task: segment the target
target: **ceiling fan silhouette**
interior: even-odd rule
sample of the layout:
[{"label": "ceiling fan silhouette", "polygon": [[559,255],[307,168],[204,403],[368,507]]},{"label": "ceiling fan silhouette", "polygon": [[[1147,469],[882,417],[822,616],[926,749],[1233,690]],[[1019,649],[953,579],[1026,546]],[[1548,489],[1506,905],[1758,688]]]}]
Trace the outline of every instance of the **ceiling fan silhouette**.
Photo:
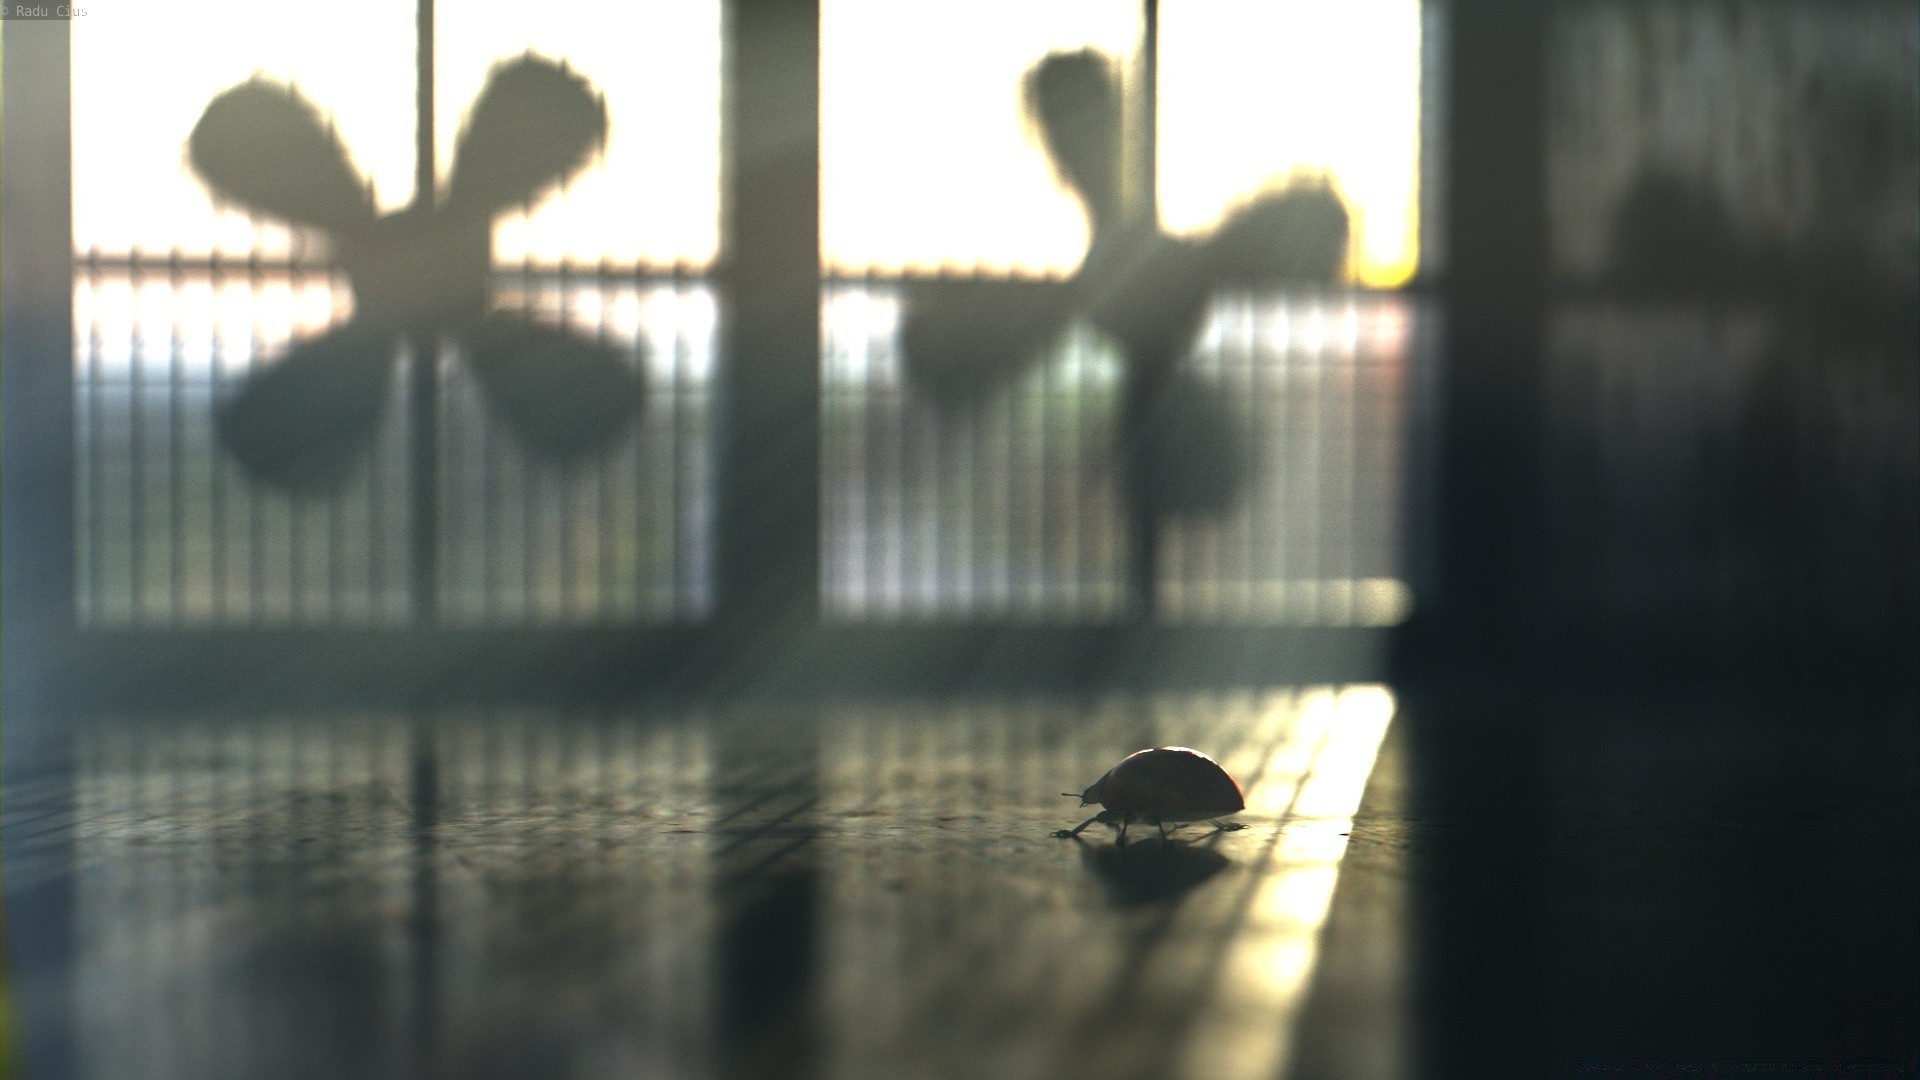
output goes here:
[{"label": "ceiling fan silhouette", "polygon": [[467,117],[444,190],[411,208],[381,217],[332,125],[297,90],[256,77],[213,98],[188,138],[190,165],[217,196],[259,214],[322,231],[331,239],[356,301],[347,323],[289,348],[283,356],[248,376],[237,395],[219,408],[218,438],[254,478],[295,493],[320,493],[340,485],[369,449],[390,397],[399,342],[420,333],[452,336],[490,409],[530,455],[564,461],[601,451],[619,436],[643,403],[645,386],[618,349],[560,328],[490,309],[491,221],[497,213],[538,200],[581,167],[604,146],[608,123],[604,102],[583,79],[559,64],[528,54],[495,67]]},{"label": "ceiling fan silhouette", "polygon": [[1037,363],[1072,318],[1083,317],[1118,346],[1129,366],[1154,372],[1155,401],[1137,403],[1144,417],[1130,436],[1142,444],[1125,448],[1132,494],[1173,515],[1216,513],[1226,508],[1248,472],[1223,394],[1177,368],[1198,330],[1210,298],[1219,288],[1339,283],[1344,271],[1349,228],[1346,206],[1325,180],[1300,180],[1242,205],[1209,236],[1190,239],[1163,234],[1157,222],[1126,214],[1121,195],[1121,92],[1108,61],[1094,50],[1050,54],[1026,77],[1026,105],[1058,172],[1085,208],[1093,230],[1090,248],[1077,274],[1063,282],[957,280],[910,283],[904,291],[901,338],[904,371],[911,383],[943,407],[965,407],[978,403]]}]

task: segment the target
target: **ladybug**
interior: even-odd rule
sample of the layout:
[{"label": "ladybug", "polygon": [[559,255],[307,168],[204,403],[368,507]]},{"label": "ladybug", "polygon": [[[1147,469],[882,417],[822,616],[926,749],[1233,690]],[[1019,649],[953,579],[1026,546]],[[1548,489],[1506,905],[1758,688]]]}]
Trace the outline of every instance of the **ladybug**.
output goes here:
[{"label": "ladybug", "polygon": [[1072,830],[1057,830],[1055,837],[1072,838],[1096,822],[1118,826],[1118,843],[1125,844],[1127,825],[1136,821],[1156,825],[1164,839],[1168,826],[1209,819],[1221,831],[1243,828],[1238,824],[1212,820],[1245,809],[1244,795],[1235,780],[1216,762],[1204,753],[1185,747],[1158,747],[1138,751],[1125,758],[1079,795],[1082,807],[1099,802],[1105,809]]}]

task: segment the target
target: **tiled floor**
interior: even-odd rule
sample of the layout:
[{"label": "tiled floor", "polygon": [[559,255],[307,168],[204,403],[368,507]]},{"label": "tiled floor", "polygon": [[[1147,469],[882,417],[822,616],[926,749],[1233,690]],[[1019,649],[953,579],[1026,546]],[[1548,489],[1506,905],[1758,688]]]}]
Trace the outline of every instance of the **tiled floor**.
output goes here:
[{"label": "tiled floor", "polygon": [[[78,1074],[98,1078],[476,1077],[1171,1078],[1274,1078],[1288,1063],[1351,822],[1395,705],[1385,688],[1353,685],[1236,695],[857,702],[831,706],[592,715],[545,712],[226,719],[146,716],[96,725],[79,736],[72,814],[39,821],[36,859],[9,859],[8,889],[71,875]],[[1050,834],[1085,817],[1069,798],[1133,748],[1185,744],[1211,752],[1247,789],[1246,830],[1116,846],[1103,828],[1066,841]],[[7,811],[16,842],[34,811],[31,790],[11,789]]]}]

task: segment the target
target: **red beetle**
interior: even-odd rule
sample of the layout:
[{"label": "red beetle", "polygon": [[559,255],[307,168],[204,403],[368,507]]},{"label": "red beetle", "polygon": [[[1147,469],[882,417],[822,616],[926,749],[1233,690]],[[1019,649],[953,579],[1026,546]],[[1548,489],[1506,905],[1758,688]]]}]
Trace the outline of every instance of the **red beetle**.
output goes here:
[{"label": "red beetle", "polygon": [[[1082,806],[1098,803],[1105,809],[1072,830],[1058,830],[1054,836],[1071,839],[1096,822],[1118,826],[1119,843],[1125,843],[1127,825],[1136,821],[1156,825],[1164,839],[1168,825],[1215,819],[1245,809],[1244,795],[1235,780],[1208,755],[1185,747],[1161,747],[1141,750],[1129,755],[1078,796]],[[1242,825],[1211,821],[1220,830],[1239,829]]]}]

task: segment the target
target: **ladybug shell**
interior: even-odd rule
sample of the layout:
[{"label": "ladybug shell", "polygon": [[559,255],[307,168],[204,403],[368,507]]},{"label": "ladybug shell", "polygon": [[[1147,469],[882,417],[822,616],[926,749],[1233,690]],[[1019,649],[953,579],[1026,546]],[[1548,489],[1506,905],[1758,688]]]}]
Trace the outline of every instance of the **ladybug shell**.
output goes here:
[{"label": "ladybug shell", "polygon": [[1236,782],[1219,764],[1203,753],[1184,747],[1160,747],[1137,751],[1115,766],[1082,794],[1082,805],[1099,801],[1108,811],[1166,821],[1199,820],[1244,810],[1244,795]]}]

